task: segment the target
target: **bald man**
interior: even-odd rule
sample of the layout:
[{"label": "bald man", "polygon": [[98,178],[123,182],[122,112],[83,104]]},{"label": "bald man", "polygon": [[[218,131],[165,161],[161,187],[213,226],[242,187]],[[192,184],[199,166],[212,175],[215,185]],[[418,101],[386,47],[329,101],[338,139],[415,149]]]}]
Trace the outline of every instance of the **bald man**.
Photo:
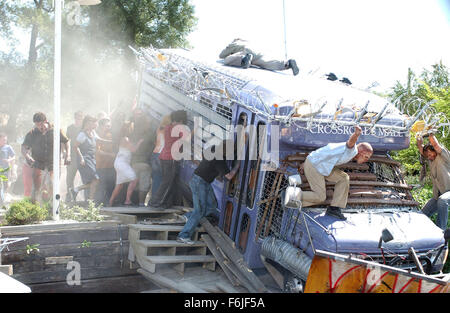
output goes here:
[{"label": "bald man", "polygon": [[341,209],[346,208],[349,189],[349,175],[335,167],[354,160],[359,164],[367,162],[373,154],[373,148],[369,143],[365,142],[356,145],[356,142],[361,134],[362,130],[359,126],[355,126],[354,132],[350,137],[347,142],[337,143],[331,143],[310,153],[304,163],[304,172],[312,191],[303,191],[301,196],[303,208],[304,207],[320,204],[326,200],[326,187],[325,180],[335,183],[335,187],[333,197],[330,205],[327,209],[326,214],[337,218],[341,220],[346,220],[345,216],[342,214]]}]

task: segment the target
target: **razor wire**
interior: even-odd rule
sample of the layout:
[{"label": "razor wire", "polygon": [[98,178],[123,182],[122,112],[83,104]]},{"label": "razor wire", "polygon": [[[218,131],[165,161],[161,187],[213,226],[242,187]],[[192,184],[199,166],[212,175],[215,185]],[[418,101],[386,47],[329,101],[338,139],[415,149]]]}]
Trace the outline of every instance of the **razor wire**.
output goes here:
[{"label": "razor wire", "polygon": [[[173,51],[162,51],[152,47],[142,48],[138,51],[130,47],[142,62],[147,73],[177,89],[187,96],[196,101],[207,99],[207,105],[214,110],[214,103],[225,105],[230,112],[232,104],[238,104],[253,112],[264,116],[270,121],[276,120],[287,124],[291,123],[301,129],[309,130],[321,124],[326,124],[333,130],[341,126],[354,126],[369,127],[370,135],[379,138],[384,137],[377,134],[375,128],[381,128],[388,132],[396,132],[402,135],[408,135],[417,121],[423,126],[422,135],[432,131],[442,131],[444,136],[449,133],[450,122],[448,117],[441,113],[437,113],[434,107],[430,106],[430,102],[425,103],[416,96],[405,101],[401,94],[390,102],[387,102],[380,112],[367,112],[368,103],[363,107],[346,107],[342,105],[344,99],[340,99],[335,106],[335,111],[331,117],[317,117],[328,103],[320,98],[314,104],[307,103],[310,111],[304,115],[295,116],[297,105],[302,104],[306,100],[285,99],[281,98],[279,104],[292,103],[291,112],[286,115],[273,114],[269,105],[265,103],[264,98],[258,90],[245,90],[246,96],[242,95],[243,88],[249,83],[251,79],[227,70],[226,67],[217,68],[217,66],[189,59]],[[404,118],[397,123],[389,125],[378,123],[385,117],[395,113]],[[351,113],[353,117],[351,120],[339,118],[344,113]],[[260,110],[257,105],[262,104],[264,110]],[[226,117],[230,119],[231,112]]]}]

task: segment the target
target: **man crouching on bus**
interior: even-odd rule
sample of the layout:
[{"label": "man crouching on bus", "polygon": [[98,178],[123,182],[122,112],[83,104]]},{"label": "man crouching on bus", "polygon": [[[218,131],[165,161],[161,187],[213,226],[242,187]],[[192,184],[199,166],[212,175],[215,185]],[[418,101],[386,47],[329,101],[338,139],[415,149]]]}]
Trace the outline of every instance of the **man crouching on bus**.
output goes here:
[{"label": "man crouching on bus", "polygon": [[310,153],[306,159],[304,165],[304,173],[312,191],[303,191],[301,196],[303,208],[304,207],[320,204],[326,200],[326,187],[325,180],[335,183],[335,187],[333,197],[330,205],[327,209],[326,214],[342,220],[346,220],[340,209],[346,208],[349,190],[349,175],[336,167],[354,159],[359,165],[368,161],[373,153],[373,148],[369,143],[365,142],[356,145],[357,140],[361,134],[362,130],[359,126],[355,126],[354,132],[350,137],[347,142],[337,143],[331,143]]}]

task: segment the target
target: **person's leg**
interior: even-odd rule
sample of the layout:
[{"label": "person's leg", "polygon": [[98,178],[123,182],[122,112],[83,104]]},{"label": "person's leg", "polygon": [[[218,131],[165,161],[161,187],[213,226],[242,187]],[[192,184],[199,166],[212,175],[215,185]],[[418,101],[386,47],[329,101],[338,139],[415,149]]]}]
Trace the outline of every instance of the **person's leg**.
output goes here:
[{"label": "person's leg", "polygon": [[114,168],[109,168],[111,169],[107,169],[107,177],[105,185],[105,197],[104,202],[105,204],[108,203],[108,202],[111,197],[113,191],[115,187],[116,177],[116,172]]},{"label": "person's leg", "polygon": [[33,183],[33,170],[29,165],[25,163],[22,168],[22,175],[24,190],[24,197],[31,197],[32,193]]},{"label": "person's leg", "polygon": [[131,201],[131,197],[137,184],[138,184],[138,179],[134,179],[136,180],[131,181],[128,185],[126,197],[125,204],[128,205],[132,203]]},{"label": "person's leg", "polygon": [[93,179],[89,185],[90,185],[90,189],[89,200],[95,200],[95,196],[97,188],[99,183],[99,179],[95,179],[97,178]]},{"label": "person's leg", "polygon": [[96,190],[95,196],[94,198],[96,203],[100,204],[101,203],[105,204],[106,203],[104,199],[105,199],[106,189],[106,176],[107,174],[106,169],[100,168],[101,169],[97,169],[98,177],[99,175],[99,181]]},{"label": "person's leg", "polygon": [[206,200],[207,194],[205,186],[206,182],[204,184],[198,176],[194,175],[190,183],[191,191],[192,189],[194,209],[189,216],[187,221],[182,230],[177,237],[191,239],[194,232],[201,218],[205,215],[206,211],[207,199]]},{"label": "person's leg", "polygon": [[307,158],[304,164],[304,172],[311,189],[311,191],[302,191],[302,206],[305,207],[314,205],[322,203],[326,200],[326,190],[325,179],[323,175],[322,175],[316,170]]},{"label": "person's leg", "polygon": [[349,175],[341,170],[335,168],[329,176],[325,177],[326,180],[335,183],[334,191],[332,200],[330,205],[336,207],[345,208],[347,204],[348,195],[349,191]]},{"label": "person's leg", "polygon": [[31,201],[34,203],[36,200],[40,192],[42,183],[42,170],[37,168],[32,168],[32,175],[33,187],[31,197]]},{"label": "person's leg", "polygon": [[117,196],[120,192],[123,186],[123,184],[117,184],[114,189],[112,193],[111,197],[109,201],[109,206],[112,207],[114,203],[114,201]]},{"label": "person's leg", "polygon": [[162,180],[160,185],[156,194],[152,196],[149,202],[149,206],[156,207],[161,207],[164,203],[165,199],[166,199],[168,194],[170,194],[170,190],[172,186],[173,180],[176,174],[176,171],[174,161],[170,160],[160,160],[162,169]]},{"label": "person's leg", "polygon": [[206,209],[205,216],[212,216],[216,214],[217,202],[217,200],[213,189],[210,183],[207,189],[207,197],[206,195],[207,200],[207,204]]},{"label": "person's leg", "polygon": [[272,59],[268,59],[261,55],[259,56],[255,56],[252,61],[252,64],[262,68],[265,69],[277,71],[284,70],[286,69],[286,62],[284,61],[276,60]]},{"label": "person's leg", "polygon": [[152,170],[151,173],[152,177],[151,196],[155,195],[160,185],[162,177],[162,171],[160,162],[159,157],[159,153],[153,153],[152,155],[151,162],[151,166]]},{"label": "person's leg", "polygon": [[[243,58],[246,56],[247,52],[243,51],[241,52],[235,53],[228,56],[224,59],[224,64],[230,66],[241,67]],[[249,60],[250,63],[253,60]]]},{"label": "person's leg", "polygon": [[448,208],[450,204],[450,190],[439,197],[437,201],[437,218],[436,222],[437,226],[441,228],[443,230],[447,229],[448,217]]},{"label": "person's leg", "polygon": [[425,205],[422,209],[422,213],[424,213],[427,217],[431,217],[437,210],[437,200],[433,198],[431,198]]},{"label": "person's leg", "polygon": [[67,193],[66,197],[66,201],[70,201],[74,199],[71,199],[72,196],[69,190],[74,188],[74,181],[77,171],[78,171],[76,163],[74,159],[67,167],[66,180]]},{"label": "person's leg", "polygon": [[145,163],[137,163],[133,165],[133,168],[138,176],[138,191],[139,205],[142,205],[141,206],[145,204],[145,199],[150,188],[151,176],[151,168],[149,164]]}]

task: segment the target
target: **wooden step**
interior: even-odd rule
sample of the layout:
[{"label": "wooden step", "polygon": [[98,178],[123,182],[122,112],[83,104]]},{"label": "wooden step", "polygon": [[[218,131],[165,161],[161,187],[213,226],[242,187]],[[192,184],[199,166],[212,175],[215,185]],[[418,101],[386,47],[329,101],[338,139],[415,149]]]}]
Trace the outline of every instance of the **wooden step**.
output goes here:
[{"label": "wooden step", "polygon": [[102,213],[106,212],[111,213],[132,214],[158,214],[179,213],[183,213],[183,210],[179,208],[170,208],[166,209],[149,207],[105,207],[100,209],[101,214]]},{"label": "wooden step", "polygon": [[[183,228],[185,226],[179,225],[156,225],[136,224],[130,224],[127,226],[131,229],[135,229],[141,231],[176,231],[180,232]],[[196,230],[198,231],[204,231],[202,227],[201,227]]]},{"label": "wooden step", "polygon": [[169,247],[202,247],[206,246],[205,242],[201,241],[195,241],[194,244],[190,245],[184,244],[186,243],[181,243],[175,240],[138,240],[137,243],[143,246],[148,248]]},{"label": "wooden step", "polygon": [[139,257],[139,263],[143,268],[151,273],[155,273],[158,267],[156,266],[172,265],[175,270],[180,274],[183,275],[185,270],[185,264],[190,263],[201,263],[203,267],[211,271],[215,271],[216,259],[211,255],[158,255],[156,256],[149,256]]},{"label": "wooden step", "polygon": [[146,259],[150,262],[154,264],[163,264],[184,263],[207,263],[214,262],[216,261],[213,255],[180,255],[178,256],[147,256]]}]

